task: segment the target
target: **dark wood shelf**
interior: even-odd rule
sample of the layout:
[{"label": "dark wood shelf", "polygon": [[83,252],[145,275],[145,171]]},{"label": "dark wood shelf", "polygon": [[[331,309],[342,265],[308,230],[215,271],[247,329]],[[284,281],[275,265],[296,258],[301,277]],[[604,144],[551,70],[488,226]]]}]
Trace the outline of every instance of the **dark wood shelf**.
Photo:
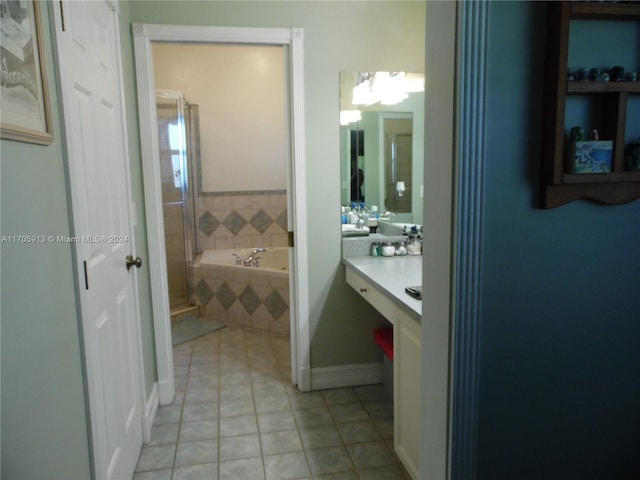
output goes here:
[{"label": "dark wood shelf", "polygon": [[573,184],[547,185],[544,192],[542,208],[555,208],[566,204],[577,199],[585,199],[608,205],[618,205],[628,203],[640,198],[640,182],[623,182],[619,183],[593,183]]},{"label": "dark wood shelf", "polygon": [[579,81],[571,81],[567,83],[567,93],[589,94],[612,93],[621,93],[640,94],[640,82],[601,82]]},{"label": "dark wood shelf", "polygon": [[632,3],[626,3],[606,1],[600,2],[585,2],[573,1],[571,4],[571,19],[594,20],[636,21],[640,19],[640,4],[636,2]]},{"label": "dark wood shelf", "polygon": [[[631,21],[640,22],[640,3],[556,1],[548,1],[548,7],[544,105],[542,136],[542,169],[541,208],[554,208],[579,199],[586,199],[610,205],[624,204],[640,198],[640,172],[624,171],[624,151],[626,134],[627,106],[630,98],[640,93],[640,82],[600,82],[578,81],[566,82],[569,51],[569,37],[572,20]],[[611,173],[577,174],[566,173],[567,129],[565,122],[565,108],[568,96],[598,96],[599,103],[598,118],[592,119],[598,127],[601,139],[609,139],[613,141]]]},{"label": "dark wood shelf", "polygon": [[575,184],[598,183],[640,182],[640,172],[622,171],[624,172],[597,173],[583,174],[571,174],[565,173],[562,177],[562,184]]}]

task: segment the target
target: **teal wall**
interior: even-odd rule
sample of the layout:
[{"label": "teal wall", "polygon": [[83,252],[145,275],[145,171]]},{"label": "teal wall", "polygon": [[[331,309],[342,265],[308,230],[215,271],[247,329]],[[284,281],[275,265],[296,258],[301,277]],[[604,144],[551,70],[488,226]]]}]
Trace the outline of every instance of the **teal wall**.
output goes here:
[{"label": "teal wall", "polygon": [[309,262],[309,281],[311,356],[311,368],[381,361],[381,352],[373,341],[371,331],[384,320],[345,283],[345,272],[341,263],[340,186],[339,71],[400,70],[424,72],[424,39],[425,11],[423,2],[382,1],[369,2],[353,1],[290,1],[220,2],[184,1],[176,2],[133,1],[131,5],[131,18],[137,22],[166,24],[265,27],[300,27],[304,29],[305,118],[306,148],[306,182]]},{"label": "teal wall", "polygon": [[640,462],[638,455],[640,424],[640,357],[638,353],[640,261],[640,200],[621,206],[605,206],[580,200],[552,210],[537,209],[540,163],[541,100],[544,66],[545,5],[541,2],[491,2],[490,13],[486,148],[485,213],[482,264],[481,312],[478,362],[480,383],[477,463],[478,479],[567,479],[640,478]]},{"label": "teal wall", "polygon": [[[1,477],[8,479],[90,479],[89,448],[81,354],[72,252],[70,244],[52,243],[33,245],[3,243],[1,253],[1,416],[2,420]],[[39,146],[1,139],[1,235],[71,235],[66,165],[63,154],[59,104],[49,21],[49,3],[41,2],[44,51],[53,121],[54,142],[49,146]],[[132,169],[131,174],[133,198],[137,208],[138,222],[135,232],[137,254],[146,259],[146,242],[134,81],[133,57],[127,3],[121,4],[121,29],[124,66],[126,109]],[[148,271],[140,269],[138,275],[145,385],[147,395],[156,379]]]}]

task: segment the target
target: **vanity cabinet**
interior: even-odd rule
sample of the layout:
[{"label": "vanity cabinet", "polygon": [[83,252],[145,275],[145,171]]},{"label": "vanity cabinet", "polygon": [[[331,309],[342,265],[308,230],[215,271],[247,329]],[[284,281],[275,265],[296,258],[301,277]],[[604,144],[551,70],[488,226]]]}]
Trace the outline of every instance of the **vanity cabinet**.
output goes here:
[{"label": "vanity cabinet", "polygon": [[[541,203],[543,208],[553,208],[577,199],[584,198],[607,204],[622,204],[640,198],[640,171],[625,171],[624,153],[625,141],[629,141],[629,135],[640,135],[640,132],[625,132],[629,122],[628,117],[628,104],[640,94],[640,81],[583,81],[576,79],[568,81],[570,34],[573,22],[584,20],[595,23],[608,21],[623,22],[640,22],[640,4],[635,3],[562,1],[564,2],[547,2],[548,11],[544,103],[542,153],[542,182]],[[570,173],[565,164],[568,153],[567,131],[575,125],[565,125],[567,113],[567,102],[581,98],[595,105],[584,122],[593,122],[584,129],[598,128],[600,140],[611,140],[613,144],[611,172],[578,174]],[[625,65],[628,70],[640,68],[640,65]],[[636,39],[630,37],[628,45],[633,46]],[[582,65],[589,70],[590,65]]]},{"label": "vanity cabinet", "polygon": [[420,324],[401,311],[396,311],[394,327],[394,446],[396,453],[413,479],[419,479],[419,465],[420,435],[421,423],[420,419],[421,377],[421,331]]},{"label": "vanity cabinet", "polygon": [[380,291],[380,289],[367,280],[350,268],[346,268],[346,280],[349,285],[356,290],[359,294],[388,320],[393,324],[394,323],[392,319],[396,308],[392,301]]},{"label": "vanity cabinet", "polygon": [[360,274],[348,265],[346,271],[346,282],[389,321],[393,325],[394,337],[393,384],[394,400],[394,448],[397,455],[412,478],[417,480],[419,476],[419,457],[421,418],[420,400],[421,396],[421,328],[418,319],[406,312],[406,307],[400,306],[398,302],[392,300],[387,292],[382,288]]}]

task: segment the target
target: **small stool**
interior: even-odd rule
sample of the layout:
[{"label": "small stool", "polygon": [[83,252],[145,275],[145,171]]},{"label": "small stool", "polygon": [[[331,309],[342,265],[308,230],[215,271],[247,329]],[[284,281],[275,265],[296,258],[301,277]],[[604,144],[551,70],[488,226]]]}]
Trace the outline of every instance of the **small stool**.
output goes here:
[{"label": "small stool", "polygon": [[394,357],[393,346],[393,327],[385,327],[383,328],[377,328],[373,330],[373,334],[374,340],[384,353],[382,365],[382,383],[384,389],[389,395],[393,400],[393,367],[392,362]]}]

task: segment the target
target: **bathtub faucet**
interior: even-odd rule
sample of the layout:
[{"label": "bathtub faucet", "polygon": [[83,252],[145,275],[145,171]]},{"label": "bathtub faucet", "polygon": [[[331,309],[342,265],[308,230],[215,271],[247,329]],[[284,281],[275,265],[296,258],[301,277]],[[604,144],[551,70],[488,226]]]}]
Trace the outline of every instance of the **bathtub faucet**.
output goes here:
[{"label": "bathtub faucet", "polygon": [[264,248],[260,247],[253,250],[253,251],[247,258],[243,260],[243,264],[246,266],[251,266],[256,262],[257,258],[257,254],[266,251],[266,248]]}]

